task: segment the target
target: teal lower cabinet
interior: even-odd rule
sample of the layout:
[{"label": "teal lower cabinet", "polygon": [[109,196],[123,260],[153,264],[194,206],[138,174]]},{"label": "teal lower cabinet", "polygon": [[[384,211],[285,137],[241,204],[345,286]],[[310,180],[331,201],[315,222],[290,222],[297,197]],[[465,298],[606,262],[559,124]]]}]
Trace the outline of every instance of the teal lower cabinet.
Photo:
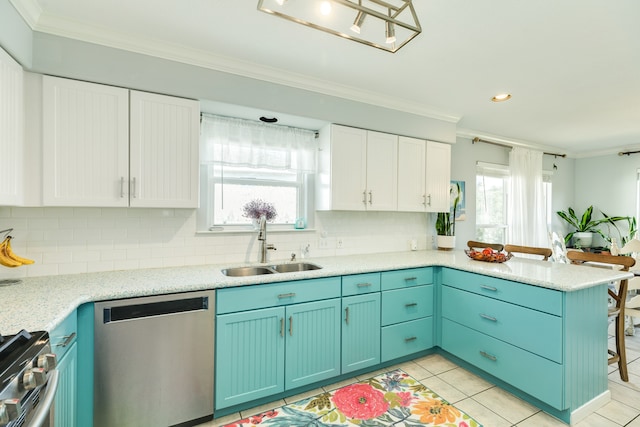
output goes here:
[{"label": "teal lower cabinet", "polygon": [[441,348],[477,368],[504,382],[513,392],[553,415],[568,423],[574,422],[608,401],[607,364],[607,329],[606,284],[568,292],[564,292],[447,268],[443,268],[440,297],[441,315]]},{"label": "teal lower cabinet", "polygon": [[380,316],[381,299],[379,291],[367,294],[351,296],[342,298],[342,373],[347,373],[379,364],[381,351]]},{"label": "teal lower cabinet", "polygon": [[[215,410],[223,409],[249,402],[340,375],[340,277],[221,289],[217,291],[215,383]],[[276,307],[256,308],[270,304]]]},{"label": "teal lower cabinet", "polygon": [[433,268],[422,268],[383,272],[381,287],[382,291],[381,344],[381,361],[384,362],[429,349],[434,346],[434,299]]},{"label": "teal lower cabinet", "polygon": [[77,370],[78,354],[76,341],[78,328],[77,319],[77,312],[75,311],[50,333],[50,345],[57,358],[58,382],[58,386],[55,397],[54,416],[56,426],[75,427],[77,423]]}]

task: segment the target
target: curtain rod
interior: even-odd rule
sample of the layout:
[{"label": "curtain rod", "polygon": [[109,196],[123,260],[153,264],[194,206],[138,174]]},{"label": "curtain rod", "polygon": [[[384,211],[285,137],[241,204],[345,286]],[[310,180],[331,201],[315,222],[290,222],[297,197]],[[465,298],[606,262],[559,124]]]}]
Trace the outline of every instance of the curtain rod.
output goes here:
[{"label": "curtain rod", "polygon": [[618,155],[621,156],[625,155],[630,156],[631,154],[635,154],[640,153],[640,151],[628,151],[624,152],[619,152]]},{"label": "curtain rod", "polygon": [[[513,148],[513,146],[505,144],[495,142],[481,139],[478,137],[476,137],[472,139],[472,144],[474,144],[478,142],[481,142],[506,148]],[[543,152],[544,155],[548,155],[556,157],[560,157],[565,158],[566,154]],[[625,154],[627,153],[620,153],[620,155]]]}]

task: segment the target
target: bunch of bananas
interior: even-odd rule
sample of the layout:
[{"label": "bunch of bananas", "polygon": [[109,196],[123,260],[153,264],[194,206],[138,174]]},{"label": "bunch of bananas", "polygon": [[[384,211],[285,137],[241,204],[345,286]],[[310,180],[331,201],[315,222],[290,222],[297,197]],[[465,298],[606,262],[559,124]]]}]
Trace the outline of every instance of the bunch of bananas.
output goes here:
[{"label": "bunch of bananas", "polygon": [[35,261],[25,258],[19,256],[14,253],[11,247],[11,242],[12,236],[7,236],[0,244],[0,265],[7,267],[16,267],[29,264],[33,264]]}]

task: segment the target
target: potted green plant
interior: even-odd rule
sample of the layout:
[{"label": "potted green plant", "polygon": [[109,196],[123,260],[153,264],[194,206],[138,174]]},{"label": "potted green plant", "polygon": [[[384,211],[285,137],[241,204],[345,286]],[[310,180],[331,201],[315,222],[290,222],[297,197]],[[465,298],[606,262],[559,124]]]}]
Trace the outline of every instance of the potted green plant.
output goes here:
[{"label": "potted green plant", "polygon": [[[456,196],[453,200],[452,209],[448,212],[441,212],[437,213],[436,222],[435,224],[437,236],[437,245],[439,249],[449,250],[455,248],[455,219],[461,195],[461,187],[459,183],[456,183],[457,191]],[[453,192],[453,186],[450,190],[451,195]]]},{"label": "potted green plant", "polygon": [[588,248],[592,246],[593,238],[593,234],[596,233],[604,237],[604,235],[598,227],[604,223],[608,223],[612,224],[616,221],[624,219],[624,217],[606,217],[599,219],[592,219],[593,206],[589,206],[579,218],[573,208],[569,207],[567,211],[558,211],[557,214],[575,229],[565,236],[565,242],[567,245],[573,236],[574,238],[574,246]]},{"label": "potted green plant", "polygon": [[[627,216],[612,217],[607,215],[601,211],[606,220],[605,222],[607,226],[613,226],[618,233],[619,239],[617,240],[619,247],[623,247],[626,243],[635,237],[637,230],[637,223],[635,217]],[[624,236],[622,231],[615,222],[619,221],[626,221],[628,233]],[[610,234],[606,236],[603,232],[598,233],[605,239],[610,246],[614,238]]]}]

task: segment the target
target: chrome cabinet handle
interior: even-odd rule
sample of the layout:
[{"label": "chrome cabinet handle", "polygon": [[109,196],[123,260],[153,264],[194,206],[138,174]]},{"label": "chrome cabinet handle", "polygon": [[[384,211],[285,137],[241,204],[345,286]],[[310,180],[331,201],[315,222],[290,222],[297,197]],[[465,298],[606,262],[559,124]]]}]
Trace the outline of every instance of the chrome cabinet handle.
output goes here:
[{"label": "chrome cabinet handle", "polygon": [[369,287],[373,285],[370,283],[358,283],[356,286],[360,288],[365,287]]},{"label": "chrome cabinet handle", "polygon": [[426,199],[426,194],[423,194],[423,200],[422,204],[426,207],[427,206]]},{"label": "chrome cabinet handle", "polygon": [[120,197],[123,198],[125,197],[124,192],[124,177],[121,177],[120,184],[121,193]]},{"label": "chrome cabinet handle", "polygon": [[414,336],[412,337],[405,338],[405,342],[409,342],[417,340],[417,337]]},{"label": "chrome cabinet handle", "polygon": [[417,277],[413,276],[415,277],[408,277],[404,278],[404,281],[410,281],[417,280]]},{"label": "chrome cabinet handle", "polygon": [[363,190],[363,199],[362,201],[365,205],[366,207],[366,188],[364,192]]},{"label": "chrome cabinet handle", "polygon": [[429,194],[428,197],[428,206],[431,206],[431,194]]},{"label": "chrome cabinet handle", "polygon": [[492,361],[497,361],[497,357],[483,351],[478,352],[484,357]]},{"label": "chrome cabinet handle", "polygon": [[136,198],[136,179],[134,176],[132,179],[132,183],[131,196],[132,198]]},{"label": "chrome cabinet handle", "polygon": [[369,191],[369,204],[372,205],[372,191]]},{"label": "chrome cabinet handle", "polygon": [[292,336],[293,330],[293,318],[294,317],[290,316],[289,321],[290,325],[289,326],[289,332],[290,336]]},{"label": "chrome cabinet handle", "polygon": [[497,322],[497,318],[484,314],[481,313],[480,316],[485,319],[495,322]]},{"label": "chrome cabinet handle", "polygon": [[76,334],[74,331],[73,333],[67,336],[62,337],[63,339],[63,341],[59,343],[56,344],[57,347],[66,347],[72,342],[76,335]]},{"label": "chrome cabinet handle", "polygon": [[487,290],[495,292],[497,291],[497,288],[490,286],[485,285],[481,285],[481,288]]},{"label": "chrome cabinet handle", "polygon": [[296,293],[287,293],[285,294],[280,294],[278,295],[278,299],[291,298],[296,296]]},{"label": "chrome cabinet handle", "polygon": [[345,324],[349,325],[349,307],[346,307],[345,310]]},{"label": "chrome cabinet handle", "polygon": [[280,320],[280,336],[283,337],[284,337],[284,318],[283,316]]},{"label": "chrome cabinet handle", "polygon": [[405,304],[406,309],[407,308],[417,306],[418,304],[414,302],[415,303],[409,303]]}]

